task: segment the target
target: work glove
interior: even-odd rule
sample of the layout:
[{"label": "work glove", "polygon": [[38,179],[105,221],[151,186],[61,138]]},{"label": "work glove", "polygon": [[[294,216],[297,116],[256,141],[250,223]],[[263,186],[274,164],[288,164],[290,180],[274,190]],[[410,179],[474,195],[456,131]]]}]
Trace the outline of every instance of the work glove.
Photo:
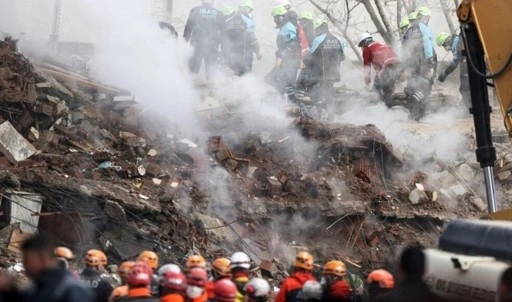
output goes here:
[{"label": "work glove", "polygon": [[257,60],[261,60],[262,59],[262,55],[259,53],[257,53],[256,56]]},{"label": "work glove", "polygon": [[448,75],[444,72],[442,72],[438,77],[438,81],[440,82],[444,82],[446,79]]}]

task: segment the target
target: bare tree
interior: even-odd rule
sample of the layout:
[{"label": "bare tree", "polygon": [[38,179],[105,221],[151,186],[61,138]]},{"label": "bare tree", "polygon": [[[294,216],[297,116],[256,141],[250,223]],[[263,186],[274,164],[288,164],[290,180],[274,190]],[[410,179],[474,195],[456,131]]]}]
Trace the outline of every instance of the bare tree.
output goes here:
[{"label": "bare tree", "polygon": [[381,0],[374,0],[376,7],[386,31],[388,43],[394,44],[395,42],[395,35],[393,34],[396,30],[392,27],[387,14],[382,5]]},{"label": "bare tree", "polygon": [[366,10],[368,13],[378,32],[381,35],[385,42],[390,43],[392,43],[394,39],[393,36],[393,32],[388,31],[384,25],[381,21],[370,0],[356,0],[356,1],[361,3],[365,6]]},{"label": "bare tree", "polygon": [[[351,14],[354,9],[359,5],[359,1],[352,5],[350,5],[349,0],[344,0],[344,12],[335,5],[340,3],[336,0],[328,0],[323,6],[316,0],[309,0],[309,2],[329,20],[341,34],[345,39],[360,62],[362,62],[362,57],[360,51],[348,34],[348,30],[349,26],[356,25],[351,23]],[[333,15],[334,12],[339,12],[341,15]]]},{"label": "bare tree", "polygon": [[439,0],[444,15],[451,33],[454,34],[456,31],[450,15],[449,11],[448,2],[447,4],[446,0]]}]

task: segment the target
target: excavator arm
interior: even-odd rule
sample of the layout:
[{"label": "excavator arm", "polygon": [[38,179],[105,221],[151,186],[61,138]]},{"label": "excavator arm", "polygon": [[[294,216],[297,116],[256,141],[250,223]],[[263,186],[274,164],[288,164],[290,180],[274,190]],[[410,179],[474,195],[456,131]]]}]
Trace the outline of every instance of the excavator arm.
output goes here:
[{"label": "excavator arm", "polygon": [[494,86],[496,90],[505,125],[510,137],[512,138],[512,40],[512,0],[463,0],[457,11],[458,18],[461,24],[461,35],[465,46],[468,68],[472,106],[470,110],[473,116],[475,127],[477,146],[476,155],[477,159],[484,171],[486,186],[489,213],[491,219],[512,218],[512,211],[507,215],[492,214],[497,212],[493,170],[496,159],[496,152],[492,142],[490,117],[491,109],[488,96],[488,86]]}]

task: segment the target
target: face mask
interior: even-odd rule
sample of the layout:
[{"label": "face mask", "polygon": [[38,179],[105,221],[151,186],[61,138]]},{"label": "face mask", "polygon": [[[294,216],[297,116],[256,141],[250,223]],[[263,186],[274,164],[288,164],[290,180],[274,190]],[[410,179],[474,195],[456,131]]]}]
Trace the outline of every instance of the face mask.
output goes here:
[{"label": "face mask", "polygon": [[194,299],[200,297],[203,293],[203,288],[195,286],[187,286],[186,290],[186,294],[190,299]]}]

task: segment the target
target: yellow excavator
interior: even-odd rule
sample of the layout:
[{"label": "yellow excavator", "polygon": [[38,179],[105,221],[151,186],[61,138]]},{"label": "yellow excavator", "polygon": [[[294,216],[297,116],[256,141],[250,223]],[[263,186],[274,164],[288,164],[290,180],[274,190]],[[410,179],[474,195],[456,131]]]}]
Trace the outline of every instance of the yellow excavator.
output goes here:
[{"label": "yellow excavator", "polygon": [[496,200],[493,169],[496,159],[496,152],[493,146],[490,120],[491,108],[489,104],[488,86],[495,88],[508,134],[512,137],[512,0],[463,0],[457,10],[457,14],[461,27],[461,37],[463,41],[468,70],[472,106],[470,111],[473,115],[477,146],[476,157],[484,171],[489,214],[482,220],[456,220],[448,223],[440,237],[438,249],[427,249],[425,252],[427,264],[425,279],[434,292],[446,298],[468,301],[497,301],[497,289],[502,274],[512,263],[512,213],[512,209],[498,211]]}]

